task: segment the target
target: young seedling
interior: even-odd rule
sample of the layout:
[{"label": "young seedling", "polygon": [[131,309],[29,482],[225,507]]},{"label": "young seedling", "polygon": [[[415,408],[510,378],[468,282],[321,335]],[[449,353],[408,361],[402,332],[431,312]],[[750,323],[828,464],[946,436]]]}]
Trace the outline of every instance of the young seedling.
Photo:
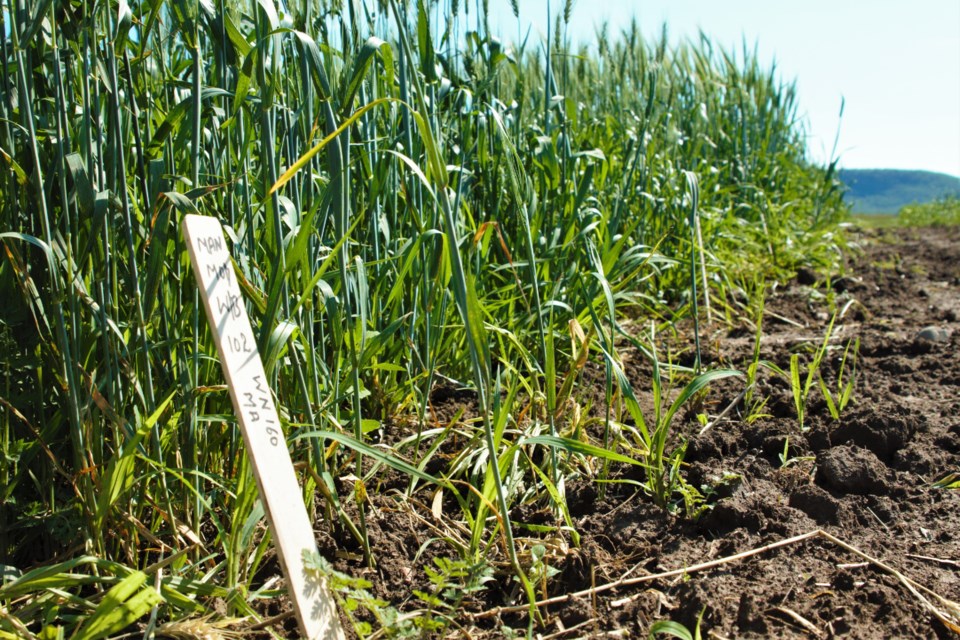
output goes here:
[{"label": "young seedling", "polygon": [[789,436],[784,439],[784,446],[782,452],[778,454],[782,470],[796,463],[807,461],[815,460],[815,456],[790,456],[790,439]]},{"label": "young seedling", "polygon": [[[851,400],[855,386],[857,370],[857,361],[860,343],[859,338],[847,342],[837,377],[835,393],[832,393],[820,373],[818,373],[819,386],[831,416],[835,420],[839,420],[841,414]],[[852,359],[848,373],[847,369],[848,359],[851,355],[851,345],[852,347]]]},{"label": "young seedling", "polygon": [[796,353],[791,355],[789,377],[799,425],[801,432],[806,431],[807,427],[805,422],[810,391],[819,374],[820,368],[829,343],[837,316],[835,312],[829,323],[820,346],[815,352],[812,360],[807,366],[804,377],[801,371],[800,355]]},{"label": "young seedling", "polygon": [[960,473],[949,473],[944,476],[935,482],[934,482],[932,486],[939,489],[945,489],[960,490]]},{"label": "young seedling", "polygon": [[761,367],[773,368],[771,363],[761,359],[761,341],[763,333],[763,320],[765,305],[765,300],[761,292],[759,299],[758,307],[756,312],[754,342],[751,360],[745,371],[746,381],[743,402],[746,423],[750,424],[765,416],[764,411],[768,398],[758,396],[757,391],[757,385],[759,381],[759,374]]},{"label": "young seedling", "polygon": [[692,631],[684,625],[675,621],[665,620],[658,621],[653,624],[649,631],[648,640],[656,640],[657,636],[667,636],[681,640],[701,640],[702,636],[701,630],[701,626],[706,607],[704,606],[698,616],[695,627]]},{"label": "young seedling", "polygon": [[723,369],[709,371],[696,376],[682,388],[673,403],[668,404],[672,377],[668,377],[666,387],[661,376],[664,368],[671,374],[676,371],[676,367],[663,367],[656,353],[654,337],[651,329],[648,348],[631,336],[625,336],[643,352],[647,353],[653,366],[652,389],[654,412],[652,421],[645,418],[631,387],[620,367],[614,369],[626,405],[638,428],[642,446],[646,450],[643,458],[647,471],[646,487],[658,505],[666,508],[674,493],[683,485],[679,471],[685,451],[684,445],[668,449],[674,418],[679,410],[711,383],[727,377],[743,375],[738,371]]}]

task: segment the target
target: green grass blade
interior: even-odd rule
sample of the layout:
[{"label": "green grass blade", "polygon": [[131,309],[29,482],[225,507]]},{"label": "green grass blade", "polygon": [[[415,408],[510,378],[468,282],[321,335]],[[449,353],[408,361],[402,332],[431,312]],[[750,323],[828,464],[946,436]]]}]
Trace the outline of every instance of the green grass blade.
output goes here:
[{"label": "green grass blade", "polygon": [[75,640],[100,640],[126,628],[150,612],[153,607],[164,602],[164,598],[151,587],[142,588],[147,579],[147,575],[141,572],[133,572],[109,590],[86,622],[74,635]]}]

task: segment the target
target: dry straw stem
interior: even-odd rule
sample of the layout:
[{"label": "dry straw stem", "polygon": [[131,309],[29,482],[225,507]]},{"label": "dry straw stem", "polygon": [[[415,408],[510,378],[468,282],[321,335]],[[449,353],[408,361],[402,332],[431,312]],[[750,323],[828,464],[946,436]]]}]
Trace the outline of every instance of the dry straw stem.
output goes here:
[{"label": "dry straw stem", "polygon": [[[897,578],[924,607],[947,627],[956,633],[960,633],[960,604],[939,595],[880,560],[873,558],[855,547],[820,529],[816,529],[809,532],[736,554],[696,565],[659,573],[631,578],[627,577],[636,567],[628,571],[618,580],[602,585],[576,592],[541,600],[534,604],[538,608],[555,604],[560,604],[577,598],[594,596],[599,593],[617,588],[630,586],[667,578],[688,575],[752,557],[763,553],[818,537],[834,544],[860,557],[885,572]],[[474,615],[474,618],[494,617],[506,613],[519,613],[528,609],[530,605],[519,605],[494,608]],[[940,605],[934,604],[931,599]]]},{"label": "dry straw stem", "polygon": [[954,567],[960,567],[960,562],[953,560],[914,554],[906,554],[906,557],[919,560],[941,564]]},{"label": "dry straw stem", "polygon": [[10,615],[5,607],[0,606],[0,619],[5,621],[18,633],[26,640],[36,640],[37,637],[29,631],[25,625],[16,616]]},{"label": "dry straw stem", "polygon": [[822,637],[820,630],[811,622],[796,612],[786,607],[774,607],[771,611],[784,615],[815,637]]},{"label": "dry straw stem", "polygon": [[242,619],[227,619],[212,621],[211,616],[205,616],[201,618],[192,618],[168,622],[157,628],[157,636],[163,638],[170,638],[174,640],[231,640],[243,637],[243,633],[228,628],[242,622]]}]

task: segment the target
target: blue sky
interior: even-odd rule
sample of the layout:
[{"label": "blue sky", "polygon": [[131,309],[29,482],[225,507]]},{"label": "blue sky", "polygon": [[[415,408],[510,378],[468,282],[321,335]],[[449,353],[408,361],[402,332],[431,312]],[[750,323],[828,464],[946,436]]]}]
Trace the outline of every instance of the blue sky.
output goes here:
[{"label": "blue sky", "polygon": [[[838,125],[840,129],[838,152],[841,167],[923,169],[960,176],[960,0],[870,0],[806,0],[791,2],[756,0],[575,0],[570,32],[574,41],[593,42],[595,25],[607,19],[612,27],[626,24],[635,13],[645,34],[656,35],[665,21],[672,41],[695,36],[700,28],[719,45],[738,48],[743,39],[756,44],[762,61],[776,63],[784,80],[797,80],[801,115],[807,116],[810,156],[821,162],[829,156]],[[548,0],[520,0],[520,22],[533,25],[531,34],[546,33]],[[490,0],[492,29],[499,25],[505,40],[516,40],[518,29],[507,0]],[[554,14],[562,8],[562,0],[549,0]],[[841,97],[846,101],[842,123],[838,119]]]}]

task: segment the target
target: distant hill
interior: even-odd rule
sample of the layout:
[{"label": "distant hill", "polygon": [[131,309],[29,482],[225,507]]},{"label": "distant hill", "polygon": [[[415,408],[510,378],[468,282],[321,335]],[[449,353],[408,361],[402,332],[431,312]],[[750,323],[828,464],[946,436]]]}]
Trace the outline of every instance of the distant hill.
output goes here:
[{"label": "distant hill", "polygon": [[877,213],[896,214],[905,205],[915,203],[926,203],[949,195],[960,196],[960,178],[936,172],[912,170],[878,169],[846,169],[839,172],[840,179],[849,189],[846,198],[851,204],[854,213]]}]

